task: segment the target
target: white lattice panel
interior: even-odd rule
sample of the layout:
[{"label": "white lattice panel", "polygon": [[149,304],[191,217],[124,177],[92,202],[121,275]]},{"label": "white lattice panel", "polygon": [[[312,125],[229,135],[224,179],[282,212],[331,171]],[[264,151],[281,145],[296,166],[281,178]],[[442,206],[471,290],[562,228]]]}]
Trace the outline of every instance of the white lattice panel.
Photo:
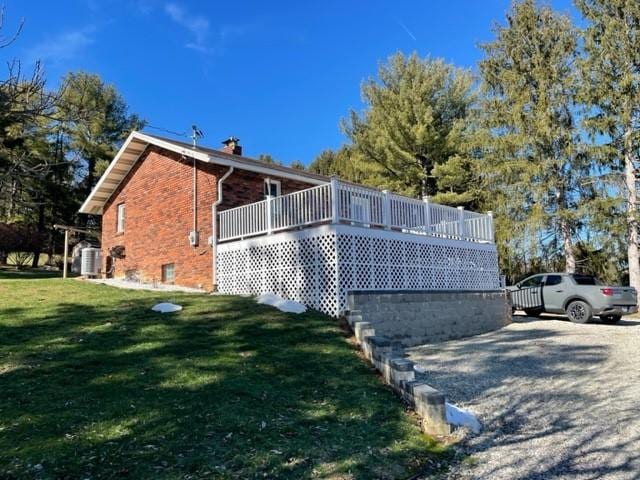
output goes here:
[{"label": "white lattice panel", "polygon": [[218,246],[218,286],[221,293],[240,294],[258,294],[270,292],[300,302],[331,315],[337,315],[345,309],[347,292],[355,290],[490,290],[499,288],[499,275],[495,245],[458,241],[340,225],[324,225],[297,232],[284,232],[248,240],[224,243]]},{"label": "white lattice panel", "polygon": [[336,264],[337,266],[336,243],[336,233],[329,229],[315,228],[299,232],[285,232],[243,241],[238,241],[221,244],[218,248],[218,288],[221,293],[238,294],[258,294],[271,292],[286,298],[298,301],[308,306],[332,315],[338,315]]}]

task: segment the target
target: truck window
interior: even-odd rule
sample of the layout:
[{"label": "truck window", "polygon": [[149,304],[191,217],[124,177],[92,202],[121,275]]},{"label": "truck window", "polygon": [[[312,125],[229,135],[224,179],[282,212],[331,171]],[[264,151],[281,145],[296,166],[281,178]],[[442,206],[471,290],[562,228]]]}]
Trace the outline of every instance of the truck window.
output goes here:
[{"label": "truck window", "polygon": [[542,283],[543,276],[539,275],[537,276],[531,277],[527,279],[520,284],[521,288],[536,287],[541,285]]},{"label": "truck window", "polygon": [[590,275],[572,275],[573,280],[579,285],[600,285],[601,283],[594,277]]},{"label": "truck window", "polygon": [[545,285],[547,286],[551,286],[558,285],[562,283],[562,276],[558,275],[548,275],[546,278]]}]

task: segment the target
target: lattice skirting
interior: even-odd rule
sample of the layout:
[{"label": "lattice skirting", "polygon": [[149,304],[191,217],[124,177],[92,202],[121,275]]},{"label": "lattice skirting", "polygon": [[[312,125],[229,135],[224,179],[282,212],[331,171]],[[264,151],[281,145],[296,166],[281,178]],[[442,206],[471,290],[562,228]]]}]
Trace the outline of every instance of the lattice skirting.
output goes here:
[{"label": "lattice skirting", "polygon": [[220,292],[232,294],[258,294],[270,292],[305,304],[333,316],[339,315],[346,307],[347,292],[358,290],[487,290],[499,289],[499,275],[495,245],[474,243],[343,225],[323,225],[295,232],[284,232],[246,240],[223,243],[218,246],[218,287]]}]

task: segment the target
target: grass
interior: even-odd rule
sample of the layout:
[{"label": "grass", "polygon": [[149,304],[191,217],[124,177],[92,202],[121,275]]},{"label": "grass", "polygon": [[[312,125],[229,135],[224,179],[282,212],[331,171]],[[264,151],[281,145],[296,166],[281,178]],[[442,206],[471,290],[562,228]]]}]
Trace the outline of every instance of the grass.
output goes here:
[{"label": "grass", "polygon": [[[292,478],[372,479],[377,478],[405,478],[446,455],[442,447],[420,432],[418,423],[358,356],[335,321],[314,311],[300,315],[285,314],[242,297],[128,291],[74,280],[17,278],[0,270],[0,478],[72,479],[79,478]],[[154,314],[149,308],[159,300],[183,304],[184,311],[174,314]]]},{"label": "grass", "polygon": [[[0,266],[0,280],[9,279],[32,279],[53,278],[62,277],[62,272],[57,270],[33,269],[32,268],[18,269],[12,266]],[[69,272],[70,276],[74,275]]]}]

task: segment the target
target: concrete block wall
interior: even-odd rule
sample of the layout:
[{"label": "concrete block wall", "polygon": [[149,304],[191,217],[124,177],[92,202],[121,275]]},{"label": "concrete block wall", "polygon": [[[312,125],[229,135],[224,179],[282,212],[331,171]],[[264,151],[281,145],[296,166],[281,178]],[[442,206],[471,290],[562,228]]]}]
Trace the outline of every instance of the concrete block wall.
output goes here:
[{"label": "concrete block wall", "polygon": [[484,333],[504,327],[511,322],[511,308],[506,291],[501,290],[481,291],[449,291],[436,290],[432,291],[355,291],[348,294],[348,311],[358,311],[361,316],[378,335],[383,336],[406,347],[455,339]]},{"label": "concrete block wall", "polygon": [[378,335],[369,322],[363,321],[360,312],[352,311],[347,314],[347,319],[365,356],[381,374],[385,382],[393,388],[396,393],[412,406],[421,419],[423,432],[433,435],[440,436],[451,434],[451,429],[446,418],[445,396],[440,392],[426,383],[415,378],[414,362],[405,358],[401,347],[386,337]]}]

